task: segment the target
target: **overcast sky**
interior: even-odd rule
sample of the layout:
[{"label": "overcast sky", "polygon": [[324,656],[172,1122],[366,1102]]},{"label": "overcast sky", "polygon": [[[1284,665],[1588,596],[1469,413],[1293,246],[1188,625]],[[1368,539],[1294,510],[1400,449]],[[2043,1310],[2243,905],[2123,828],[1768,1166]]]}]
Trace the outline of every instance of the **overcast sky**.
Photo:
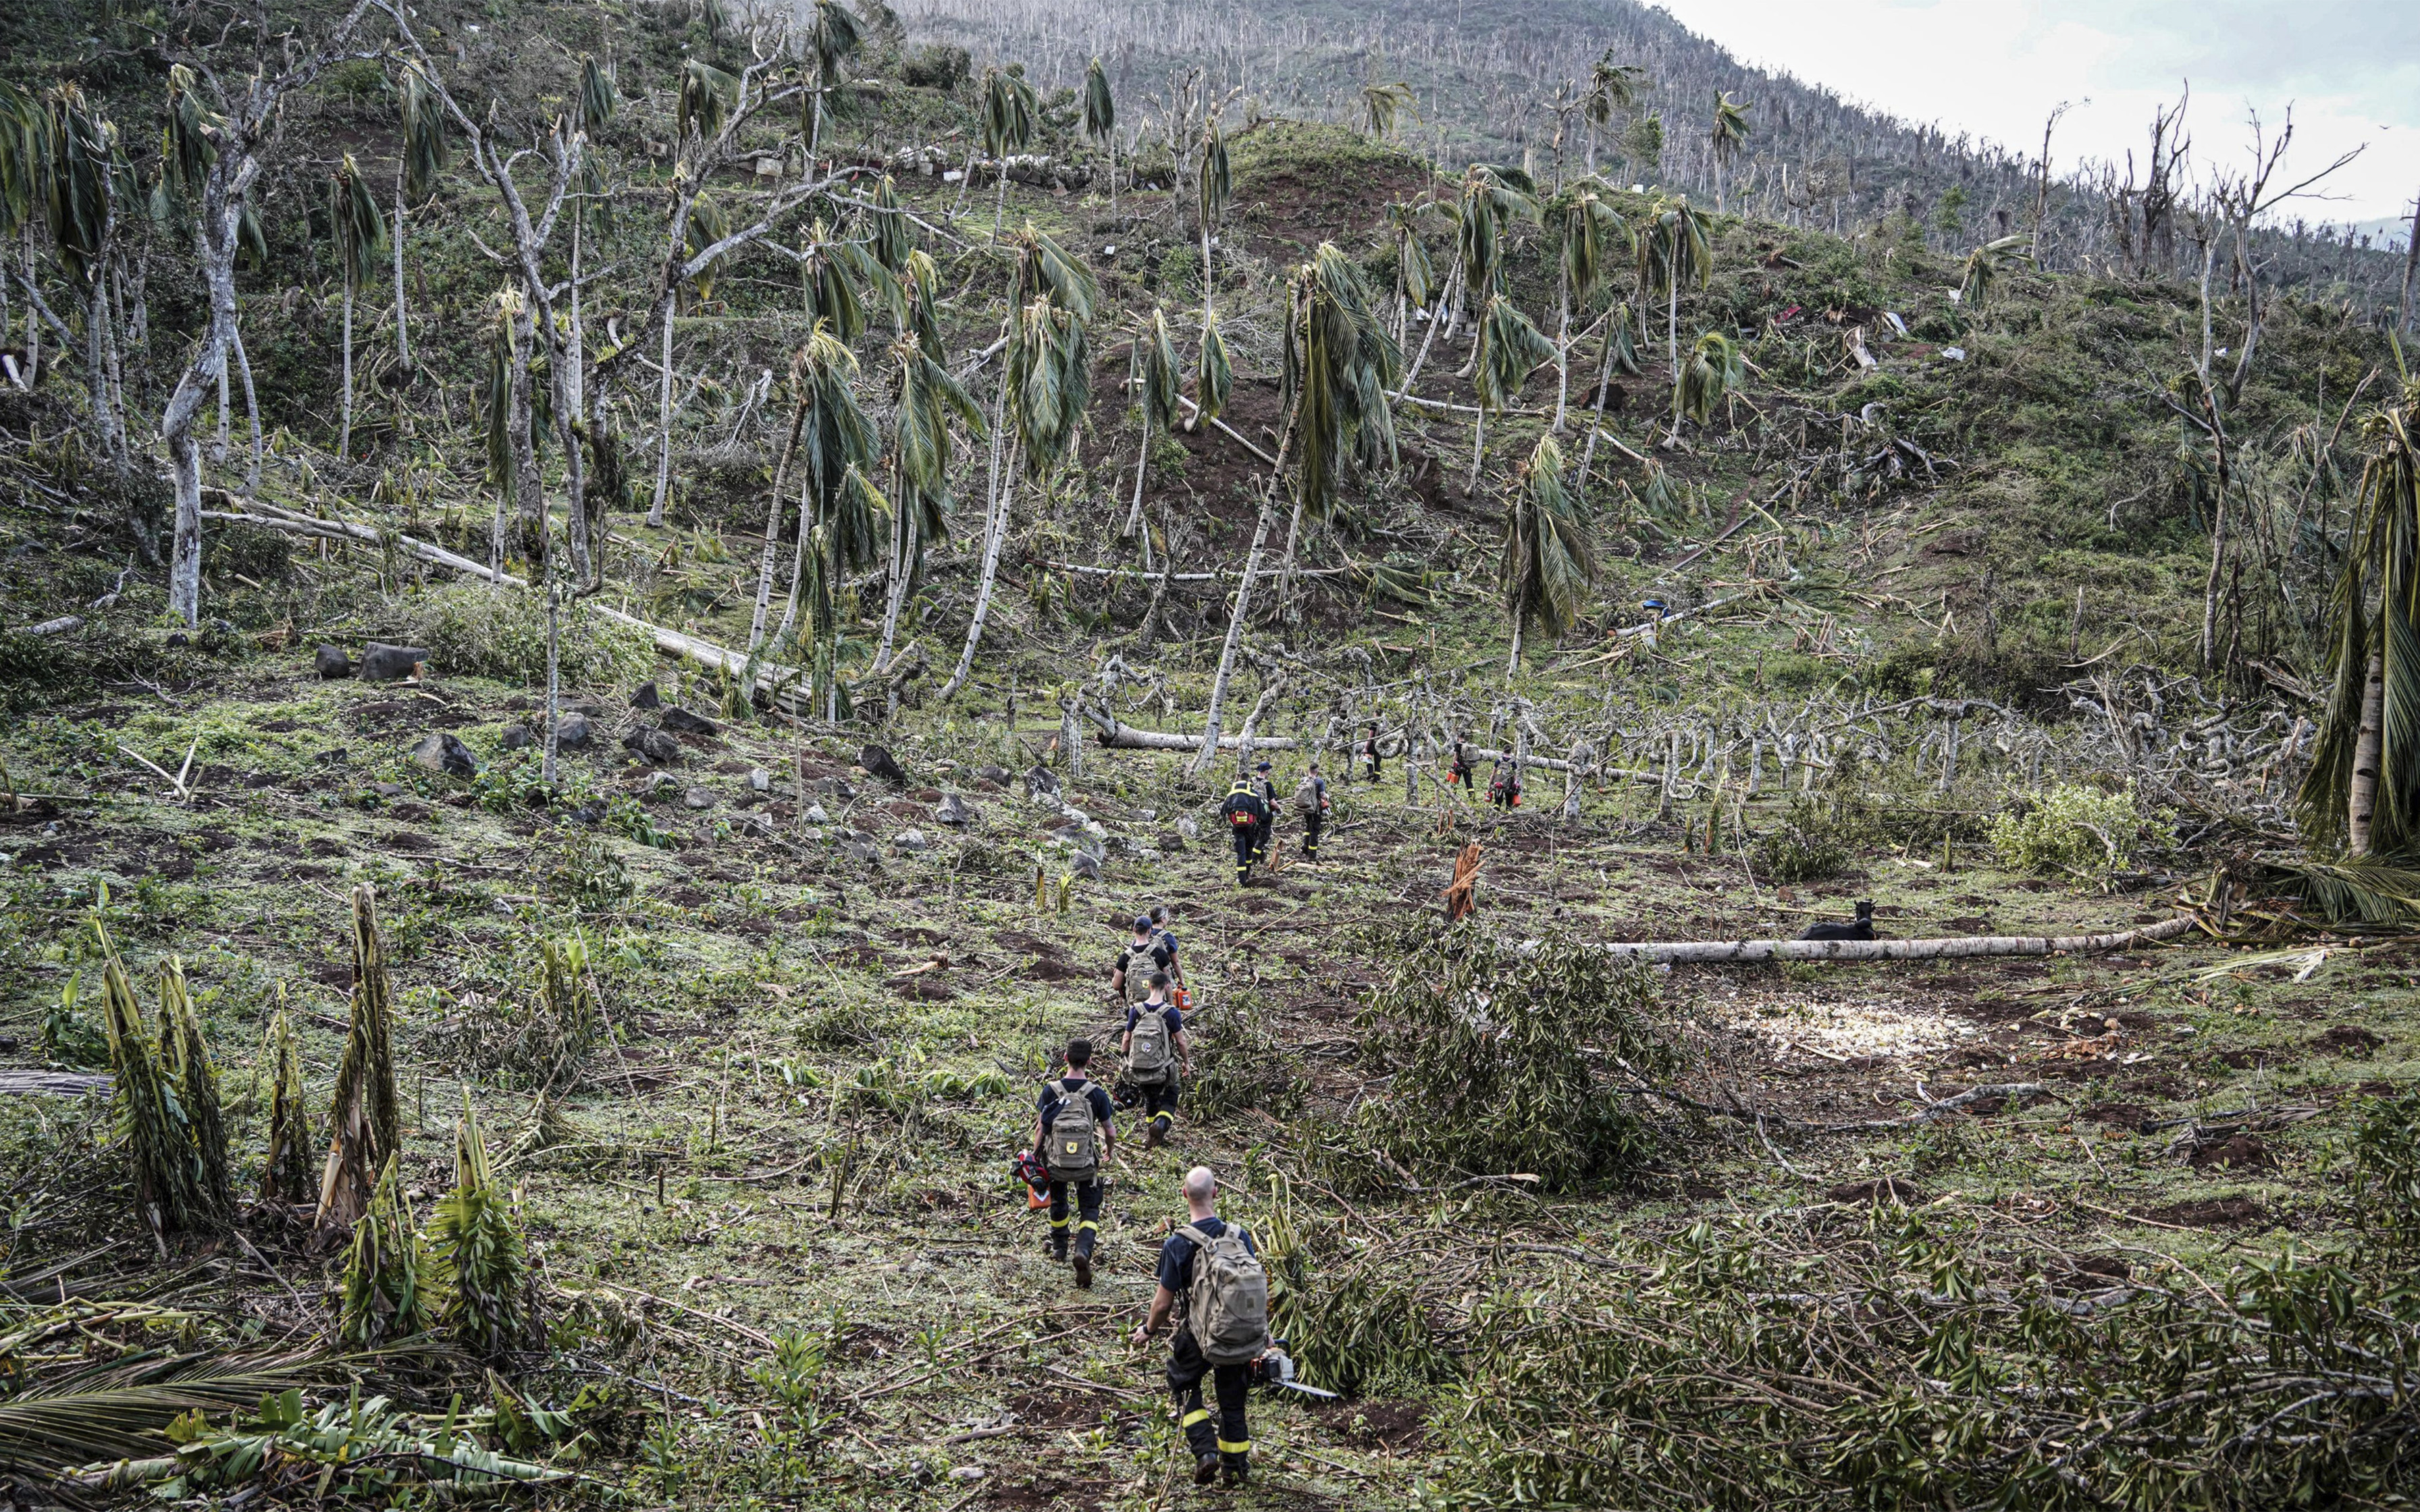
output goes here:
[{"label": "overcast sky", "polygon": [[1719,42],[1745,63],[1792,74],[1897,116],[1981,135],[2035,155],[2047,112],[2063,99],[2077,101],[2054,137],[2053,161],[2064,171],[2084,158],[2143,157],[2152,106],[2193,83],[2189,125],[2197,159],[2229,168],[2247,160],[2251,108],[2273,130],[2293,104],[2295,135],[2286,168],[2314,173],[2340,152],[2366,145],[2361,157],[2321,187],[2335,197],[2293,210],[2314,221],[2366,222],[2408,216],[2420,184],[2420,0],[1654,0],[1690,28]]}]

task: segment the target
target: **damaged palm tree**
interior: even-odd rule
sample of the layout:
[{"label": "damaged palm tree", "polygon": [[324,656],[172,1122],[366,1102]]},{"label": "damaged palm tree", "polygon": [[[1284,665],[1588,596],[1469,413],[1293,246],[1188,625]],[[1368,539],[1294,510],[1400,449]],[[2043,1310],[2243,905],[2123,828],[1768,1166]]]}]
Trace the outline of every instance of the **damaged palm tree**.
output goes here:
[{"label": "damaged palm tree", "polygon": [[427,1290],[427,1256],[408,1199],[400,1188],[393,1157],[385,1161],[368,1208],[355,1227],[345,1280],[339,1332],[346,1344],[367,1348],[428,1332],[432,1310]]},{"label": "damaged palm tree", "polygon": [[[1167,433],[1176,423],[1180,387],[1177,362],[1164,310],[1155,307],[1148,318],[1140,321],[1133,336],[1127,391],[1140,414],[1141,434],[1131,509],[1120,533],[1132,538],[1142,526],[1142,493],[1154,436]],[[1150,533],[1142,532],[1143,570],[1151,570]]]},{"label": "damaged palm tree", "polygon": [[216,1076],[178,962],[170,961],[162,969],[161,1009],[156,1035],[148,1025],[106,931],[95,919],[94,928],[104,956],[103,1014],[122,1129],[127,1141],[137,1209],[153,1232],[223,1232],[232,1218],[225,1129]]},{"label": "damaged palm tree", "polygon": [[2352,857],[2409,860],[2420,851],[2420,384],[2407,376],[2398,400],[2366,419],[2364,429],[2371,446],[2362,478],[2353,525],[2335,592],[2331,695],[2298,801],[2298,815],[2305,834],[2316,846],[2341,846]]},{"label": "damaged palm tree", "polygon": [[1514,482],[1501,561],[1501,574],[1512,627],[1512,647],[1506,669],[1508,679],[1518,671],[1524,630],[1533,624],[1549,637],[1559,637],[1575,623],[1597,566],[1587,523],[1577,513],[1563,482],[1564,457],[1551,436],[1542,437]]},{"label": "damaged palm tree", "polygon": [[1507,294],[1491,297],[1480,319],[1474,383],[1479,402],[1475,423],[1472,463],[1466,493],[1476,497],[1484,448],[1485,421],[1490,410],[1500,414],[1516,401],[1531,371],[1557,358],[1557,348],[1513,303]]},{"label": "damaged palm tree", "polygon": [[375,891],[368,884],[357,885],[351,901],[354,979],[348,1033],[332,1107],[330,1147],[322,1173],[316,1221],[322,1231],[349,1228],[368,1207],[378,1169],[399,1149],[399,1112],[391,1046],[392,995],[375,909]]},{"label": "damaged palm tree", "polygon": [[388,250],[388,233],[384,219],[364,176],[349,152],[344,156],[331,182],[329,211],[335,234],[337,255],[343,281],[342,310],[342,411],[339,454],[351,460],[349,444],[353,409],[353,311],[357,289],[378,274],[378,257]]},{"label": "damaged palm tree", "polygon": [[528,1295],[531,1280],[525,1242],[507,1197],[493,1177],[488,1152],[466,1088],[462,1118],[457,1129],[456,1188],[439,1203],[430,1234],[434,1256],[442,1267],[445,1286],[439,1318],[461,1347],[477,1355],[489,1358],[521,1342],[531,1319]]}]

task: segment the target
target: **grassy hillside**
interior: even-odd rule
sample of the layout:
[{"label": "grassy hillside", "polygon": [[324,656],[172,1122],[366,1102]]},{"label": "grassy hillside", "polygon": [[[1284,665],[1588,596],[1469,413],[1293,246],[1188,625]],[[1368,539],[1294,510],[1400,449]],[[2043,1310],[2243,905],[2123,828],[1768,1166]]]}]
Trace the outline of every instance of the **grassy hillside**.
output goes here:
[{"label": "grassy hillside", "polygon": [[[1337,786],[1328,839],[1302,856],[1296,815],[1249,887],[1215,811],[1232,764],[1113,747],[1102,730],[1198,734],[1281,434],[1288,279],[1324,242],[1360,269],[1388,323],[1401,205],[1442,277],[1459,175],[1328,123],[1230,120],[1233,193],[1212,253],[1219,325],[1233,359],[1225,426],[1159,431],[1125,388],[1134,332],[1163,310],[1189,376],[1203,287],[1191,183],[1147,157],[1112,206],[1099,180],[1010,184],[1003,231],[1057,241],[1097,276],[1090,399],[1067,461],[1017,494],[975,672],[956,698],[937,687],[964,641],[981,569],[988,449],[957,437],[951,512],[901,616],[929,671],[886,681],[871,670],[890,579],[878,564],[836,582],[825,643],[854,712],[837,722],[750,697],[739,678],[659,655],[644,624],[743,650],[809,321],[792,258],[757,247],[674,323],[680,409],[665,525],[645,522],[656,378],[628,356],[608,380],[632,486],[601,534],[603,592],[565,610],[559,678],[592,738],[549,784],[548,643],[538,597],[432,564],[404,541],[485,557],[496,490],[483,423],[502,212],[458,162],[409,223],[406,290],[417,374],[403,379],[390,288],[356,308],[354,456],[335,455],[341,287],[310,231],[338,154],[390,181],[396,107],[375,62],[342,66],[292,105],[267,176],[268,266],[240,274],[244,334],[270,437],[256,509],[374,527],[376,542],[209,520],[200,626],[166,614],[155,463],[114,476],[72,354],[30,393],[0,393],[0,1473],[26,1505],[65,1493],[43,1471],[173,1451],[76,1493],[398,1504],[437,1491],[570,1504],[981,1507],[2404,1504],[2418,1352],[2408,1271],[2415,1112],[2415,949],[2392,907],[2366,927],[2328,912],[2288,814],[2322,687],[2324,617],[2366,441],[2357,416],[2390,395],[2385,340],[2350,309],[2272,296],[2251,369],[2226,410],[2225,489],[2192,416],[2198,291],[2002,267],[1982,296],[1903,221],[1848,239],[1750,218],[1709,217],[1709,277],[1641,290],[1628,248],[1575,316],[1566,480],[1601,569],[1559,636],[1531,630],[1509,671],[1501,563],[1524,467],[1553,423],[1553,365],[1489,417],[1476,485],[1468,327],[1431,342],[1387,461],[1347,469],[1334,511],[1255,586],[1224,723],[1295,743],[1272,753],[1289,795],[1315,755]],[[458,1224],[465,1110],[490,1150],[532,1320],[502,1341],[473,1339],[451,1254],[423,1257],[439,1304],[428,1335],[339,1360],[361,1252],[315,1229],[319,1160],[359,988],[351,910],[373,898],[388,972],[398,1106],[397,1235]],[[589,229],[592,360],[643,322],[677,187],[672,83],[684,51],[737,60],[702,15],[644,6],[430,10],[449,87],[520,127],[568,107],[579,52],[612,52],[625,105],[600,141],[615,215]],[[1196,1067],[1169,1149],[1128,1140],[1089,1291],[1049,1258],[1009,1162],[1030,1138],[1034,1087],[1071,1036],[1114,1037],[1107,984],[1125,922],[1160,903],[1184,944]],[[1166,1406],[1162,1346],[1127,1346],[1186,1169],[1205,1162],[1276,1273],[1278,1323],[1306,1379],[1338,1400],[1257,1393],[1257,1479],[1199,1492]],[[1000,365],[981,357],[1012,317],[988,177],[964,189],[906,166],[908,149],[963,164],[982,80],[872,39],[828,156],[892,164],[943,299],[947,363],[987,412]],[[157,1233],[109,1071],[108,951],[151,1023],[172,962],[216,1067],[235,1203],[224,1230]],[[1627,965],[1602,943],[1786,938],[1864,900],[1888,940],[1973,940],[2123,932],[2192,919],[2107,949],[1873,962]],[[143,47],[91,46],[78,11],[9,21],[13,72],[76,64],[130,141],[151,139]],[[42,1394],[147,1372],[246,1363],[261,1373],[144,1420],[131,1438],[70,1439]],[[150,243],[147,352],[127,363],[129,412],[155,414],[201,299],[163,233]],[[1684,353],[1709,332],[1736,346],[1745,382],[1702,422],[1672,423],[1668,332]],[[297,1041],[309,1189],[258,1196],[280,1104],[275,1024]],[[1519,219],[1506,242],[1505,288],[1552,335],[1552,248]],[[1450,782],[1452,743],[1519,753],[1527,786],[1511,810]],[[887,441],[893,317],[876,298],[857,390]],[[372,640],[427,653],[417,678],[390,684],[316,675]],[[1580,467],[1606,332],[1629,329],[1637,371],[1616,373],[1591,469]],[[1034,152],[1086,166],[1071,100],[1046,94]],[[244,422],[208,457],[211,509],[245,490]],[[1476,845],[1476,919],[1442,921],[1457,856]],[[783,229],[819,243],[858,208],[826,201]],[[1346,748],[1381,728],[1380,782],[1349,780]],[[735,222],[764,193],[752,170],[716,179]],[[746,153],[781,155],[797,123],[768,113]],[[2214,347],[2240,344],[2246,306],[2211,307]],[[2214,502],[2235,540],[2210,601]],[[450,734],[473,769],[414,754]],[[1631,228],[1662,208],[1607,191]]]}]

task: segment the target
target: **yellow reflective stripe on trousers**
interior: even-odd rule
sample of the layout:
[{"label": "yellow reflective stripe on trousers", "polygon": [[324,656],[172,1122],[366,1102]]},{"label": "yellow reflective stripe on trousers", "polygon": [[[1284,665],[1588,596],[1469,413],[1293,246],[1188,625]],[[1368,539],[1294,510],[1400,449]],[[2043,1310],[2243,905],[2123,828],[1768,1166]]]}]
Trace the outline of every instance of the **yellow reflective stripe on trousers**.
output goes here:
[{"label": "yellow reflective stripe on trousers", "polygon": [[1064,1228],[1070,1221],[1067,1217],[1062,1217],[1050,1218],[1050,1226],[1054,1228]]},{"label": "yellow reflective stripe on trousers", "polygon": [[1226,1454],[1241,1455],[1249,1454],[1251,1448],[1250,1441],[1232,1442],[1221,1439],[1218,1441],[1218,1451]]},{"label": "yellow reflective stripe on trousers", "polygon": [[1195,1410],[1186,1414],[1181,1421],[1181,1427],[1189,1427],[1197,1423],[1207,1421],[1211,1415],[1209,1410],[1203,1408]]}]

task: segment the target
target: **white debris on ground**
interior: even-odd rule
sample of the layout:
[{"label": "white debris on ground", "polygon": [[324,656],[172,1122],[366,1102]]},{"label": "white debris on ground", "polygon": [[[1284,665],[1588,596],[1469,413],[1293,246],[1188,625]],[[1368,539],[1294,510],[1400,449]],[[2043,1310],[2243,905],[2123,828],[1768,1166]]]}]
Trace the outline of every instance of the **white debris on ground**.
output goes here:
[{"label": "white debris on ground", "polygon": [[1978,1037],[1981,1031],[1974,1026],[1954,1021],[1938,1009],[1916,1003],[1891,999],[1846,1000],[1789,996],[1743,1001],[1737,1005],[1734,1021],[1769,1042],[1777,1058],[1805,1060],[1845,1059],[1865,1057],[1902,1057],[1935,1053]]}]

